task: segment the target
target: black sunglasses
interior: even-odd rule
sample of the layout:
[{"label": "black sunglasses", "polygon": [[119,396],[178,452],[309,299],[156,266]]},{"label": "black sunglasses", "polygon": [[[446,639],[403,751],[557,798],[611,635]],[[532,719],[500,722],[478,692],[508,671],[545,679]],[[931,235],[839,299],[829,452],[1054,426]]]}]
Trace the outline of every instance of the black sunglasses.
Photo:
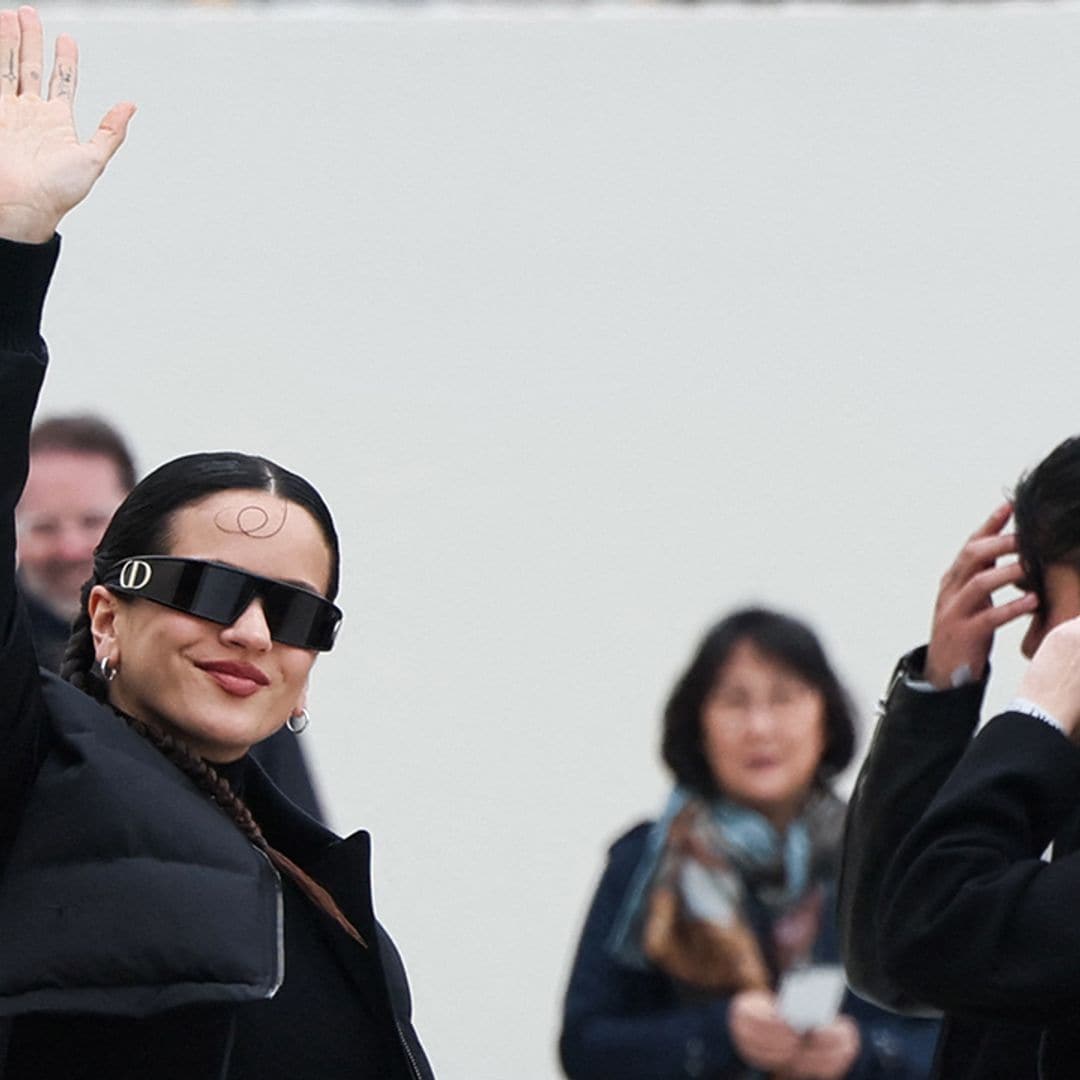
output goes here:
[{"label": "black sunglasses", "polygon": [[101,584],[123,595],[142,598],[219,624],[232,625],[256,597],[260,599],[271,638],[279,643],[320,651],[331,650],[343,616],[341,610],[324,597],[303,587],[249,573],[232,566],[198,559],[167,556],[136,556],[112,565]]}]

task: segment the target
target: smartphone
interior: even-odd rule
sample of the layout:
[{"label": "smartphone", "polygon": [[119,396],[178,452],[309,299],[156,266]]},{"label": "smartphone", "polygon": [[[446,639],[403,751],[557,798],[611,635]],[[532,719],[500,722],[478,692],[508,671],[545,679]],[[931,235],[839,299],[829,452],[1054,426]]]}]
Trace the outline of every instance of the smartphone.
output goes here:
[{"label": "smartphone", "polygon": [[842,966],[834,964],[812,964],[791,969],[781,979],[778,994],[778,1010],[783,1019],[795,1030],[806,1031],[827,1025],[836,1017],[846,990],[846,982]]}]

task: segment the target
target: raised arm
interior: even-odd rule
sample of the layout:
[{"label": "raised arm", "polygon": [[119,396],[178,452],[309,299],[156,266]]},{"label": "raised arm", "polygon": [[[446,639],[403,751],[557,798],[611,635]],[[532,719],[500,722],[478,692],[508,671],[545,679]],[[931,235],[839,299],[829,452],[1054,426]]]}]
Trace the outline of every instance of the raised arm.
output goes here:
[{"label": "raised arm", "polygon": [[[1076,849],[1080,773],[1080,618],[1071,618],[1045,635],[1021,682],[1016,710],[997,718],[975,739],[895,858],[883,886],[889,898],[881,917],[881,957],[896,979],[912,991],[949,1009],[1043,1024],[1074,1015],[1080,987],[1075,957],[1080,949],[1080,925],[1075,914],[1080,895],[1080,853]],[[1053,839],[1056,857],[1048,864],[1040,856]]]},{"label": "raised arm", "polygon": [[61,37],[56,45],[56,61],[47,101],[42,98],[42,25],[32,8],[0,11],[0,676],[5,690],[0,697],[0,863],[12,838],[24,795],[37,767],[42,748],[42,711],[35,659],[15,586],[15,546],[14,509],[26,480],[28,435],[48,355],[39,332],[41,311],[59,245],[54,230],[66,212],[84,198],[123,138],[133,107],[121,104],[110,111],[90,143],[79,144],[72,122],[72,104],[77,74],[77,50],[71,38]]},{"label": "raised arm", "polygon": [[963,753],[976,729],[985,681],[944,692],[931,693],[912,687],[910,674],[921,674],[925,649],[905,656],[898,665],[883,704],[877,730],[861,769],[848,808],[839,896],[841,950],[849,983],[861,995],[891,1010],[929,1016],[937,1011],[908,994],[887,976],[881,961],[878,942],[880,912],[888,896],[883,892],[885,872],[898,847],[912,830]]},{"label": "raised arm", "polygon": [[3,367],[4,392],[0,398],[3,421],[3,455],[0,459],[0,516],[4,539],[0,615],[4,625],[11,608],[11,573],[14,556],[11,516],[25,480],[27,435],[37,392],[28,397],[24,382],[39,384],[46,353],[39,332],[39,319],[56,252],[44,249],[54,241],[56,229],[64,215],[86,196],[123,140],[135,106],[126,103],[113,106],[89,142],[80,143],[75,131],[72,112],[78,72],[78,54],[75,42],[65,34],[56,39],[54,67],[46,99],[42,97],[43,31],[35,9],[24,6],[17,11],[0,10],[0,241],[8,241],[4,253],[4,280],[0,295],[0,345],[6,352]]},{"label": "raised arm", "polygon": [[839,901],[842,950],[850,984],[862,995],[886,1007],[915,1014],[934,1011],[888,978],[879,951],[879,920],[889,893],[884,891],[885,872],[896,851],[915,826],[966,749],[977,724],[994,633],[1001,626],[1036,609],[1037,599],[1029,593],[996,607],[991,599],[996,589],[1021,582],[1024,573],[1015,558],[1016,536],[1004,531],[1012,511],[1009,503],[999,505],[969,538],[941,579],[934,611],[929,648],[906,655],[898,665],[883,703],[878,727],[849,804]]}]

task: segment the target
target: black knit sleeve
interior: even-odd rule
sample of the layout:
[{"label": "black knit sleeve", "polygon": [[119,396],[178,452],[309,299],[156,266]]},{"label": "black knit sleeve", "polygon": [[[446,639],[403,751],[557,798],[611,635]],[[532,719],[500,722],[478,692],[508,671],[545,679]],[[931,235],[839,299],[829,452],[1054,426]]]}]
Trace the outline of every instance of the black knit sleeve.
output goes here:
[{"label": "black knit sleeve", "polygon": [[47,361],[47,353],[39,331],[40,316],[59,247],[58,237],[43,245],[27,245],[0,241],[0,559],[0,680],[4,688],[0,698],[0,862],[5,857],[15,833],[22,805],[40,762],[44,725],[44,713],[36,661],[25,614],[15,584],[15,533],[14,510],[27,476],[29,432]]}]

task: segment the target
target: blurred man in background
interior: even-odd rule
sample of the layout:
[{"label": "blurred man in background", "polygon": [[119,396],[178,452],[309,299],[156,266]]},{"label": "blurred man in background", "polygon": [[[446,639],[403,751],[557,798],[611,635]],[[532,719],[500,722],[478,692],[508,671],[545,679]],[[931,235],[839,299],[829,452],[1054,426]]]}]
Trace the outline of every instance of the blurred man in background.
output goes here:
[{"label": "blurred man in background", "polygon": [[72,620],[79,608],[80,589],[91,573],[93,552],[115,510],[136,482],[133,460],[122,436],[105,421],[90,414],[52,417],[36,425],[30,437],[30,464],[28,480],[16,512],[17,548],[19,584],[28,609],[40,665],[59,672]]}]

